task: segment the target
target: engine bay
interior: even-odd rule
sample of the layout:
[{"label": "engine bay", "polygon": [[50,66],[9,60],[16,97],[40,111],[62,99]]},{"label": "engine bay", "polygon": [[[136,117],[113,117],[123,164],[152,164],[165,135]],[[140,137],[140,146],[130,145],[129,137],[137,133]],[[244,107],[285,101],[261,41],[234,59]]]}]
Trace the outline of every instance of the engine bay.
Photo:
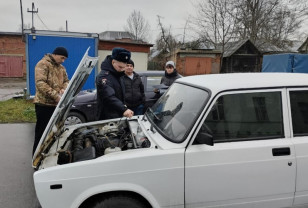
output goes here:
[{"label": "engine bay", "polygon": [[89,125],[80,127],[75,129],[67,138],[63,144],[57,150],[58,155],[57,164],[60,165],[82,161],[94,159],[110,153],[129,150],[130,149],[147,148],[151,146],[150,142],[143,132],[139,125],[137,120],[128,120],[123,120],[94,125]]}]

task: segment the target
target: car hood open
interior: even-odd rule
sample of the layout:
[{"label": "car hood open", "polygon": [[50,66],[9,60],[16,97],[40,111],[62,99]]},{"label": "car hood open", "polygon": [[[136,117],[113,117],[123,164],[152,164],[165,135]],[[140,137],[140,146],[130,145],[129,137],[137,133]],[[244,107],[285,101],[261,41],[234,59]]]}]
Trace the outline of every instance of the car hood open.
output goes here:
[{"label": "car hood open", "polygon": [[98,60],[98,57],[92,57],[88,56],[89,47],[80,62],[72,78],[69,83],[69,84],[57,106],[42,136],[34,154],[32,160],[32,165],[35,169],[37,167],[50,147],[57,138],[64,130],[64,123],[66,118],[73,103],[75,98],[80,91]]}]

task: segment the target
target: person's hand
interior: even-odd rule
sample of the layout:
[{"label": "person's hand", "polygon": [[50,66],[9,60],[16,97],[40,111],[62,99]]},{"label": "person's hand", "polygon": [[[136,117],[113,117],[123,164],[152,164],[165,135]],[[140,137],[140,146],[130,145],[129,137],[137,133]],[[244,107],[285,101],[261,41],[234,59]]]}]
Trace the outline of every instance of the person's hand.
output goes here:
[{"label": "person's hand", "polygon": [[125,117],[131,118],[134,114],[134,112],[132,110],[128,109],[123,113],[124,118]]},{"label": "person's hand", "polygon": [[59,94],[56,100],[57,103],[60,101],[61,97]]},{"label": "person's hand", "polygon": [[61,89],[59,93],[61,94],[59,95],[63,95],[65,91],[65,89]]},{"label": "person's hand", "polygon": [[152,91],[154,91],[154,93],[159,93],[160,91],[160,90],[156,88]]}]

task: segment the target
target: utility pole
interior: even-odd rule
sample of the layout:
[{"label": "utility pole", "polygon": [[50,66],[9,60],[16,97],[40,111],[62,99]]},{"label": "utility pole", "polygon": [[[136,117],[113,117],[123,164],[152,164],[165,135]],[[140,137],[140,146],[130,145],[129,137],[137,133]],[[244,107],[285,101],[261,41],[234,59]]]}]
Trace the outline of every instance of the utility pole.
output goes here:
[{"label": "utility pole", "polygon": [[28,12],[32,13],[32,26],[31,30],[33,33],[35,29],[34,24],[34,14],[33,16],[34,13],[38,13],[38,8],[35,12],[35,9],[34,2],[32,2],[32,11],[31,9],[30,11],[28,7],[27,12]]},{"label": "utility pole", "polygon": [[21,16],[21,20],[22,24],[21,28],[22,32],[21,30],[22,34],[22,39],[24,42],[24,27],[23,16],[22,1],[23,0],[20,0],[20,4]]}]

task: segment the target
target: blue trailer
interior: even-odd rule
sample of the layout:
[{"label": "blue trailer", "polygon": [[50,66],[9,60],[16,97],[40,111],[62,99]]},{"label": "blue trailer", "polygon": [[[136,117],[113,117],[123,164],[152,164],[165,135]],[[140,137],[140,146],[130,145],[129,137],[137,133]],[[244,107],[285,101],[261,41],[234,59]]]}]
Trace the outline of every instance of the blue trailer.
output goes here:
[{"label": "blue trailer", "polygon": [[[62,46],[66,48],[69,53],[69,57],[63,64],[66,68],[69,80],[73,76],[74,72],[78,65],[86,50],[90,47],[89,56],[98,56],[98,34],[94,33],[80,33],[66,32],[44,31],[37,31],[25,30],[26,52],[27,74],[27,94],[31,96],[35,96],[35,67],[37,63],[45,54],[50,53],[58,46]],[[83,88],[84,89],[95,89],[95,76],[97,73],[97,65],[94,70],[93,70]]]},{"label": "blue trailer", "polygon": [[262,71],[263,72],[279,72],[300,73],[308,73],[308,55],[306,54],[301,54],[285,53],[287,54],[283,54],[267,55],[263,56]]}]

